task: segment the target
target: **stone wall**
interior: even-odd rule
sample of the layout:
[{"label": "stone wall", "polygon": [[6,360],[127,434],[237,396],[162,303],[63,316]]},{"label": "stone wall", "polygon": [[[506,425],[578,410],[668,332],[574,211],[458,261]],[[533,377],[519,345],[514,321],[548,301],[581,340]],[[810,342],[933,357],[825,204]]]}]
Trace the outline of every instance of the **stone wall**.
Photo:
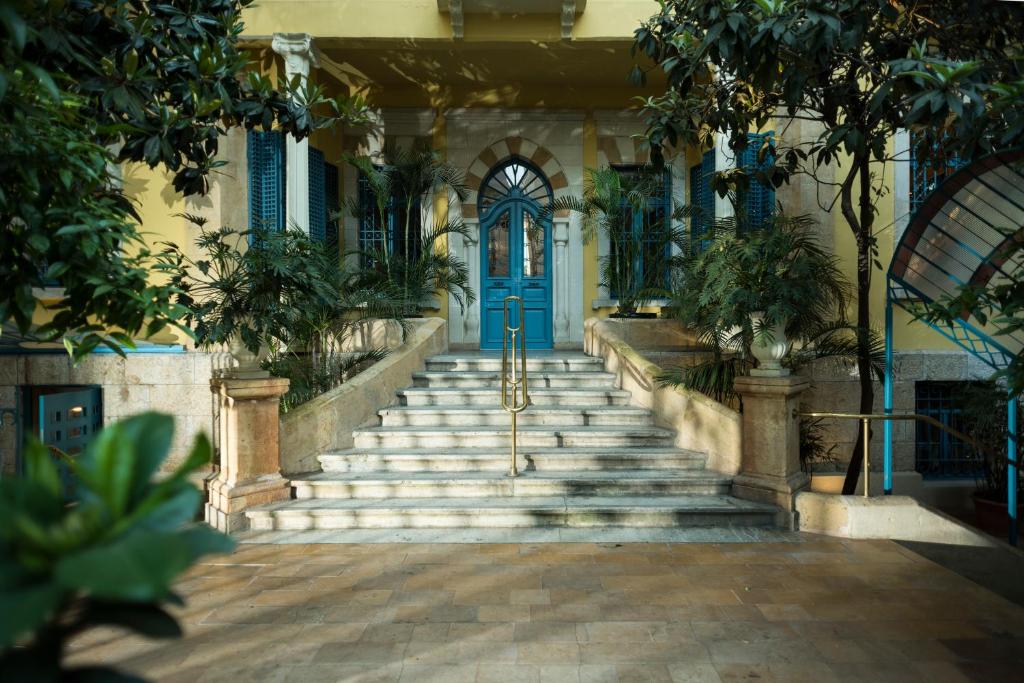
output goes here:
[{"label": "stone wall", "polygon": [[646,357],[645,346],[661,351],[669,339],[681,344],[688,338],[679,323],[671,320],[638,320],[622,321],[589,317],[585,324],[584,350],[588,355],[603,357],[605,370],[616,375],[618,387],[631,392],[632,404],[652,410],[656,426],[676,430],[676,447],[707,453],[707,465],[710,469],[732,475],[739,471],[741,455],[741,416],[734,410],[702,394],[679,387],[660,387],[655,379],[661,368]]},{"label": "stone wall", "polygon": [[[991,369],[966,353],[955,351],[935,351],[918,350],[894,353],[893,409],[895,413],[915,413],[915,384],[919,381],[968,381],[988,378],[992,373]],[[802,373],[810,379],[812,387],[804,396],[804,406],[812,412],[859,412],[860,388],[856,369],[838,367],[834,362],[818,361]],[[823,423],[826,442],[836,444],[834,453],[838,462],[832,467],[822,465],[821,470],[839,469],[844,470],[857,437],[858,422],[851,420],[828,420]],[[894,471],[912,472],[915,468],[915,423],[911,421],[896,421],[893,427],[893,459]],[[882,467],[883,447],[883,430],[879,422],[872,432],[871,453],[871,466],[877,470]],[[883,392],[881,384],[876,381],[873,412],[883,413]]]},{"label": "stone wall", "polygon": [[[352,447],[352,431],[357,428],[378,423],[377,411],[397,401],[396,391],[412,385],[412,373],[422,370],[428,357],[442,353],[448,349],[448,329],[445,320],[440,318],[411,319],[404,344],[396,346],[389,344],[390,352],[387,357],[369,367],[341,386],[321,395],[281,416],[280,432],[281,446],[281,470],[286,475],[320,470],[318,456],[329,451]],[[378,320],[371,328],[369,338],[386,337],[394,340],[394,325],[382,325]]]},{"label": "stone wall", "polygon": [[176,428],[170,457],[164,467],[170,468],[186,456],[195,436],[202,431],[212,436],[213,404],[209,381],[215,368],[227,367],[230,358],[224,353],[179,351],[129,353],[125,359],[112,353],[94,353],[75,366],[65,353],[44,353],[0,356],[0,464],[4,473],[14,472],[18,447],[18,426],[24,418],[24,401],[21,397],[24,387],[58,385],[90,385],[103,387],[104,422],[108,424],[128,415],[150,410],[174,415]]}]

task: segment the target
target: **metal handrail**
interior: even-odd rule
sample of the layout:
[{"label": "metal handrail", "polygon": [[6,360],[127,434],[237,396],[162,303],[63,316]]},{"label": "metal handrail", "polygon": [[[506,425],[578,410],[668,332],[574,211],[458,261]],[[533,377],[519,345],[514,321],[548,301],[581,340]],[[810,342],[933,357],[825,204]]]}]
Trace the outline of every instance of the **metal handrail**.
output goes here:
[{"label": "metal handrail", "polygon": [[872,414],[850,413],[814,412],[797,412],[798,417],[819,418],[856,419],[861,422],[864,481],[864,497],[869,497],[869,466],[870,444],[870,422],[874,420],[887,421],[906,420],[919,421],[934,426],[967,443],[979,451],[997,458],[1002,457],[990,448],[973,438],[949,426],[930,416],[915,414]]},{"label": "metal handrail", "polygon": [[[503,317],[502,373],[501,381],[502,408],[511,414],[511,464],[508,476],[515,477],[519,474],[517,467],[517,415],[530,405],[528,390],[526,342],[523,299],[517,296],[509,296],[504,298]],[[518,303],[518,327],[509,326],[509,303]],[[520,344],[520,371],[517,378],[516,359],[516,340],[518,335]],[[508,358],[510,345],[511,346],[511,365]]]}]

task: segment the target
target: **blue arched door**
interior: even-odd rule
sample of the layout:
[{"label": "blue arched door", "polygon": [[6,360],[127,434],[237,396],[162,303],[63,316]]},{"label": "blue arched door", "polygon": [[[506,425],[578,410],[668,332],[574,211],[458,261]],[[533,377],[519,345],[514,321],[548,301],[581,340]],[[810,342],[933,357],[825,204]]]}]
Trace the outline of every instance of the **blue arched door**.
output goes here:
[{"label": "blue arched door", "polygon": [[[493,169],[482,186],[480,197],[481,235],[481,349],[501,349],[503,334],[503,309],[505,296],[519,295],[523,300],[527,346],[533,349],[550,349],[552,345],[552,290],[551,235],[550,220],[542,213],[542,205],[550,201],[551,192],[546,180],[537,169],[514,157]],[[514,318],[509,324],[519,324]]]}]

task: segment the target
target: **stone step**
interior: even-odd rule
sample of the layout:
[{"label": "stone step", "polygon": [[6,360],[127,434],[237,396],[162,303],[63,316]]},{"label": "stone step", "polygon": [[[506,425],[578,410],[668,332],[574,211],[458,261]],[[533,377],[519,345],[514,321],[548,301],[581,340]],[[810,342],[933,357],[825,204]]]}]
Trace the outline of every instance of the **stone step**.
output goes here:
[{"label": "stone step", "polygon": [[776,511],[774,507],[720,495],[694,495],[655,497],[560,497],[458,498],[415,498],[368,500],[308,499],[294,500],[257,507],[246,511],[253,531],[275,530],[421,528],[568,527],[760,527],[773,525]]},{"label": "stone step", "polygon": [[[361,450],[353,449],[318,456],[323,470],[330,473],[369,472],[408,473],[413,472],[504,472],[509,469],[510,453],[507,447],[498,449],[461,448],[452,450],[430,449],[377,449]],[[656,448],[646,447],[641,449],[625,448],[544,448],[518,449],[518,463],[521,471],[560,471],[567,472],[605,470],[609,471],[662,469],[679,470],[698,470],[704,467],[707,458],[703,453],[672,448]]]},{"label": "stone step", "polygon": [[[496,388],[438,388],[416,387],[397,391],[400,404],[410,406],[500,406],[500,390]],[[531,405],[538,406],[583,405],[594,407],[609,405],[630,405],[630,392],[616,389],[586,388],[539,388],[530,386]]]},{"label": "stone step", "polygon": [[572,496],[634,496],[719,495],[729,494],[732,478],[702,471],[649,470],[644,471],[594,472],[523,472],[517,477],[509,477],[502,473],[471,472],[401,473],[360,473],[354,474],[320,473],[293,478],[292,485],[296,498],[345,499],[418,498],[440,497],[445,498],[484,498]]},{"label": "stone step", "polygon": [[[602,372],[604,363],[603,359],[580,354],[564,355],[531,355],[528,352],[527,365],[528,372],[554,371],[591,371]],[[475,371],[500,372],[502,368],[502,359],[500,355],[437,355],[426,360],[427,371]]]},{"label": "stone step", "polygon": [[[614,389],[615,377],[612,373],[598,372],[558,372],[542,371],[528,374],[528,384],[531,389],[550,388],[601,388]],[[500,389],[500,372],[479,372],[471,371],[449,372],[427,372],[413,373],[413,386],[437,388],[443,387]]]},{"label": "stone step", "polygon": [[[384,427],[411,426],[440,427],[444,426],[463,427],[509,427],[511,417],[509,413],[500,407],[393,407],[378,411]],[[608,407],[566,406],[537,408],[532,406],[519,414],[517,419],[519,426],[544,425],[568,427],[581,426],[619,426],[652,425],[651,411],[640,408],[621,406]]]},{"label": "stone step", "polygon": [[[510,446],[511,433],[509,429],[491,429],[448,427],[374,427],[353,431],[353,447],[358,449],[377,448],[452,448],[465,447],[488,448],[506,448]],[[672,446],[673,432],[655,427],[585,427],[561,429],[548,426],[528,426],[518,429],[518,444],[524,448],[541,447],[617,447]]]}]

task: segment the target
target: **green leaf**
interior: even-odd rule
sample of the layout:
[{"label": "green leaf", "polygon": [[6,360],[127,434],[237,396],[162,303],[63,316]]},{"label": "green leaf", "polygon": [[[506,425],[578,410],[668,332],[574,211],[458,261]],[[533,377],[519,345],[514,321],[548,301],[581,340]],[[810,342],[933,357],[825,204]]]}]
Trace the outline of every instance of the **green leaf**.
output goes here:
[{"label": "green leaf", "polygon": [[0,649],[11,645],[22,635],[38,629],[57,607],[63,592],[56,584],[46,583],[0,592],[0,625]]},{"label": "green leaf", "polygon": [[160,599],[169,592],[172,582],[197,559],[203,555],[216,552],[228,552],[233,546],[232,540],[207,526],[197,526],[178,532],[162,532],[142,531],[129,534],[114,542],[62,558],[55,567],[55,576],[60,585],[69,590],[83,590],[96,597],[115,600],[148,601]]},{"label": "green leaf", "polygon": [[24,450],[25,476],[28,480],[36,483],[50,495],[55,498],[59,498],[62,490],[60,480],[59,471],[47,447],[33,436],[29,438]]}]

